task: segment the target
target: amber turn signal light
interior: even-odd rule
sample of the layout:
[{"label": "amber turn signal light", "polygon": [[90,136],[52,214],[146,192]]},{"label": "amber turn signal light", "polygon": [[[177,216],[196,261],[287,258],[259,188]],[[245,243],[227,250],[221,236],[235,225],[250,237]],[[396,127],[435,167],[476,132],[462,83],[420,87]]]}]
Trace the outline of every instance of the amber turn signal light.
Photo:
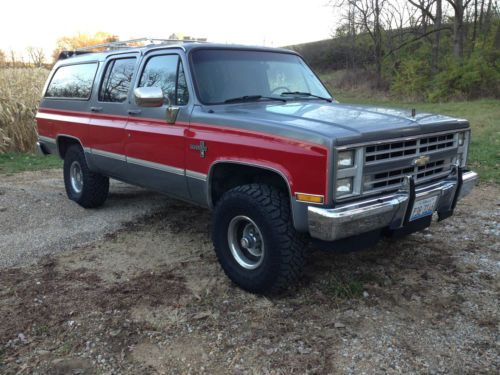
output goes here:
[{"label": "amber turn signal light", "polygon": [[297,201],[313,203],[323,203],[324,201],[324,196],[320,195],[316,195],[300,193],[296,193],[296,197]]}]

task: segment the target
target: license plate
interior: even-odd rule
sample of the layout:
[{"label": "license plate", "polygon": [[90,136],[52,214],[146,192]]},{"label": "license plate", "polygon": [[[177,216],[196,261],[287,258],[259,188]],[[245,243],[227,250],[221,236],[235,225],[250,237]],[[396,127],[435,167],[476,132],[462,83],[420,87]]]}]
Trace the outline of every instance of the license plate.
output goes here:
[{"label": "license plate", "polygon": [[410,217],[409,222],[426,216],[432,215],[437,202],[438,196],[434,196],[432,197],[426,198],[419,200],[415,200]]}]

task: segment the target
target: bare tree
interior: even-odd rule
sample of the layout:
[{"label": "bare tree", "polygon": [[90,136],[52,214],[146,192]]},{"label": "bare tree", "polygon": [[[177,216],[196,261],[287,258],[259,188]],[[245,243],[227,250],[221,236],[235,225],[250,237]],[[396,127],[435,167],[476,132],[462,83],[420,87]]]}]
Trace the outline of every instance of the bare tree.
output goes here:
[{"label": "bare tree", "polygon": [[387,50],[384,57],[388,56],[393,57],[393,62],[397,63],[392,52],[397,49],[407,40],[407,34],[413,34],[415,29],[415,21],[414,21],[417,10],[415,7],[410,6],[408,2],[394,1],[396,2],[388,2],[383,14],[385,28],[387,29],[386,38],[385,42]]},{"label": "bare tree", "polygon": [[442,0],[408,0],[408,2],[421,11],[422,23],[422,34],[427,34],[427,26],[428,20],[433,21],[433,31],[434,37],[432,41],[431,64],[431,69],[433,74],[438,73],[439,59],[439,52],[441,36],[443,15]]},{"label": "bare tree", "polygon": [[437,0],[408,0],[408,2],[421,11],[421,15],[419,21],[419,26],[423,34],[425,34],[429,25],[431,21],[435,23],[435,14],[433,14],[433,10],[435,3],[436,5]]},{"label": "bare tree", "polygon": [[376,68],[376,72],[377,86],[380,87],[382,81],[383,37],[382,12],[386,3],[386,0],[340,0],[335,4],[340,7],[348,5],[349,14],[353,21],[353,25],[361,31],[367,33],[372,41],[374,54],[374,60]]},{"label": "bare tree", "polygon": [[377,87],[381,87],[382,67],[382,60],[383,56],[382,43],[382,38],[381,15],[382,10],[385,0],[372,0],[374,3],[374,12],[373,16],[374,20],[373,36],[372,37],[374,41],[375,47],[375,57],[376,67],[377,83]]},{"label": "bare tree", "polygon": [[6,56],[4,51],[0,50],[0,66],[1,66],[5,65],[6,61]]},{"label": "bare tree", "polygon": [[487,4],[485,7],[486,0],[482,0],[481,3],[479,18],[479,31],[482,35],[483,39],[487,37],[487,30],[490,30],[491,26],[491,20],[495,17],[499,17],[499,5],[498,1],[487,0]]},{"label": "bare tree", "polygon": [[357,25],[357,19],[356,8],[353,1],[347,0],[331,0],[330,5],[335,7],[342,8],[347,8],[342,15],[341,21],[342,23],[341,27],[337,28],[336,32],[337,36],[347,37],[348,41],[349,41],[348,56],[346,59],[346,65],[345,63],[347,69],[352,68],[352,69],[356,68],[357,63],[355,55],[356,47]]},{"label": "bare tree", "polygon": [[356,34],[356,8],[352,4],[348,4],[347,23],[348,21],[348,35],[350,44],[349,53],[349,63],[350,67],[354,69],[356,66],[355,56]]},{"label": "bare tree", "polygon": [[9,54],[10,58],[10,62],[9,63],[11,67],[16,68],[14,67],[19,67],[24,65],[24,62],[22,56],[20,56],[12,49],[10,49]]},{"label": "bare tree", "polygon": [[27,51],[30,63],[34,65],[36,67],[42,67],[45,61],[45,54],[43,49],[41,48],[33,47],[31,46],[27,48]]},{"label": "bare tree", "polygon": [[453,50],[454,54],[457,59],[463,59],[464,53],[464,41],[465,37],[464,22],[464,17],[465,11],[472,0],[446,0],[452,7],[454,11],[453,28]]},{"label": "bare tree", "polygon": [[436,0],[436,7],[434,21],[434,27],[436,31],[434,35],[434,41],[432,46],[432,50],[431,63],[432,74],[436,74],[439,69],[439,54],[441,34],[442,21],[443,17],[442,4],[442,0]]}]

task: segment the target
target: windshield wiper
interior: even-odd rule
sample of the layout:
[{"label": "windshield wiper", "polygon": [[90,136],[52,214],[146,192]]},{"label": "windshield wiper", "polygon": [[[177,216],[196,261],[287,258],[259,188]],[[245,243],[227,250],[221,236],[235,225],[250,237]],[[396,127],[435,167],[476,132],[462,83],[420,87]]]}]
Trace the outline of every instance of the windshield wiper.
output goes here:
[{"label": "windshield wiper", "polygon": [[286,99],[276,97],[257,95],[244,95],[246,96],[242,96],[228,99],[223,102],[226,103],[248,102],[257,101],[261,99],[275,100],[279,101],[286,102]]},{"label": "windshield wiper", "polygon": [[293,92],[283,92],[279,95],[290,95],[303,96],[307,96],[316,98],[330,102],[332,102],[332,99],[312,94],[313,93],[305,92],[295,91]]}]

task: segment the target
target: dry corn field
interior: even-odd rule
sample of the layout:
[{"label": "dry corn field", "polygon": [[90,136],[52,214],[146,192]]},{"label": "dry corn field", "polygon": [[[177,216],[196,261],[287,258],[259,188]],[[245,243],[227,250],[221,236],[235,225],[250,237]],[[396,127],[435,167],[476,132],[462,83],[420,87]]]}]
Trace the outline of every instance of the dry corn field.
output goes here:
[{"label": "dry corn field", "polygon": [[48,70],[42,68],[38,69],[30,68],[6,68],[0,70],[0,153],[12,151],[27,152],[34,151],[34,147],[36,140],[36,131],[34,117],[39,102],[42,89],[48,74]]}]

